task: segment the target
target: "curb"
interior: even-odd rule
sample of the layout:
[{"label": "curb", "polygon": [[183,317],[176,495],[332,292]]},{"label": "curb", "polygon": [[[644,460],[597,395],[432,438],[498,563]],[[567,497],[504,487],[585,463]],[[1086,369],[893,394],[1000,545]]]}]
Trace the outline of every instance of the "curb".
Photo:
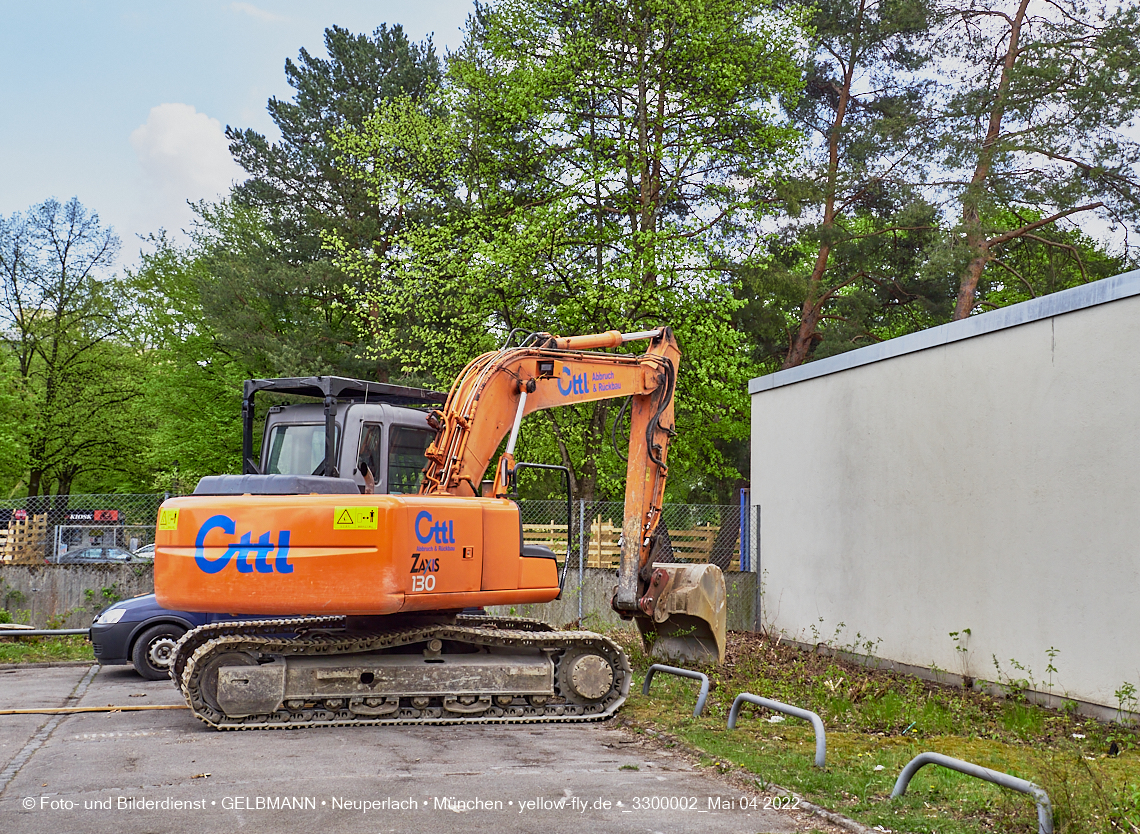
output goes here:
[{"label": "curb", "polygon": [[96,661],[79,660],[81,661],[56,661],[34,662],[8,663],[0,664],[0,671],[9,671],[42,668],[65,667],[77,667],[99,665]]}]

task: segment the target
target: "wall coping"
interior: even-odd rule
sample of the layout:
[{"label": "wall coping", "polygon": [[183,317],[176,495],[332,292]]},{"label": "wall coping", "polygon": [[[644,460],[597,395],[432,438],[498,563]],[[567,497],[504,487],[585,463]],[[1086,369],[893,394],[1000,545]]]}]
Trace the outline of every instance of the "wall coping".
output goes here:
[{"label": "wall coping", "polygon": [[1111,302],[1140,294],[1140,269],[1129,272],[970,317],[966,319],[938,326],[753,379],[749,381],[748,392],[753,395],[769,390],[967,339]]}]

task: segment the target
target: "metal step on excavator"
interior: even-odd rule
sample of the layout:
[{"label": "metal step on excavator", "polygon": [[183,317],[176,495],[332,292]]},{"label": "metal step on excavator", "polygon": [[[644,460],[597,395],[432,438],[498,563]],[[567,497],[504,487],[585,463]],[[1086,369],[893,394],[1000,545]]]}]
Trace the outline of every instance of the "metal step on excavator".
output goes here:
[{"label": "metal step on excavator", "polygon": [[[155,587],[159,604],[184,610],[240,612],[265,619],[215,623],[187,632],[175,651],[170,674],[197,718],[217,729],[286,728],[356,724],[424,724],[586,721],[611,717],[628,696],[632,670],[623,649],[603,634],[558,630],[535,620],[464,614],[465,609],[553,601],[566,581],[551,549],[523,543],[519,507],[509,496],[519,470],[535,464],[516,462],[513,453],[524,415],[540,410],[610,398],[630,398],[631,421],[621,555],[612,607],[635,622],[652,657],[701,663],[724,661],[726,584],[716,565],[653,561],[666,547],[661,517],[680,351],[670,327],[650,331],[563,337],[542,333],[472,360],[452,386],[441,411],[394,413],[376,431],[418,430],[424,439],[422,478],[414,495],[380,491],[376,449],[386,448],[407,467],[408,443],[366,432],[368,421],[351,423],[348,415],[363,412],[350,392],[379,385],[331,378],[246,383],[244,475],[204,477],[194,495],[169,499],[161,507],[156,536]],[[250,457],[254,390],[300,391],[300,382],[324,395],[324,422],[313,418],[291,436],[278,406],[267,423],[261,468]],[[408,406],[429,401],[434,393],[386,386]],[[510,433],[486,496],[478,494],[491,459]],[[603,352],[634,340],[649,340],[642,355]],[[354,460],[353,477],[339,477],[345,462]],[[284,460],[299,460],[300,472],[281,467]],[[306,474],[322,448],[324,457]]]}]

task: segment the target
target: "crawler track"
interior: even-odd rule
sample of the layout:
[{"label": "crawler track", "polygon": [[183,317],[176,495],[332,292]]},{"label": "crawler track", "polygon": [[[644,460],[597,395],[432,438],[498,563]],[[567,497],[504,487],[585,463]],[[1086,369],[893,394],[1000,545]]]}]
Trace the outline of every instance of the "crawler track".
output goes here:
[{"label": "crawler track", "polygon": [[[460,616],[448,622],[372,631],[346,631],[343,618],[328,617],[213,624],[189,632],[178,646],[171,673],[194,715],[215,729],[289,729],[359,725],[396,725],[577,722],[600,720],[611,717],[628,697],[631,675],[628,659],[617,645],[602,635],[579,631],[561,632],[533,619]],[[289,657],[351,655],[389,651],[434,639],[480,647],[499,647],[549,653],[554,662],[555,689],[548,703],[538,705],[523,697],[505,699],[499,694],[488,693],[493,705],[473,715],[448,710],[444,701],[454,693],[439,692],[427,705],[413,706],[411,696],[399,696],[399,708],[386,716],[362,715],[345,707],[343,699],[326,699],[340,702],[336,709],[315,698],[296,709],[283,705],[272,713],[231,718],[209,703],[203,691],[203,672],[213,657],[230,652]],[[559,663],[571,650],[584,650],[605,658],[614,672],[610,690],[590,703],[577,703],[559,690]]]}]

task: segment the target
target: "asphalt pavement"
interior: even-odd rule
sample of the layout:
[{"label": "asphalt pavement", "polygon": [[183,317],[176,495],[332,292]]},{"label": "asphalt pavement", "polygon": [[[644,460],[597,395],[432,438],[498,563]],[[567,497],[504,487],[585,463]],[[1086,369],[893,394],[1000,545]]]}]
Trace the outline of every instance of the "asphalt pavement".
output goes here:
[{"label": "asphalt pavement", "polygon": [[[242,832],[436,832],[443,831],[562,834],[702,831],[714,834],[805,831],[826,827],[817,817],[765,807],[772,799],[745,791],[688,762],[686,758],[607,722],[599,724],[333,728],[290,731],[218,732],[200,724],[184,709],[65,715],[0,715],[0,817],[6,829],[31,834],[79,831],[124,833],[192,830],[198,834]],[[129,667],[68,666],[0,669],[0,709],[73,706],[174,705],[182,702],[172,683],[143,681]]]}]

